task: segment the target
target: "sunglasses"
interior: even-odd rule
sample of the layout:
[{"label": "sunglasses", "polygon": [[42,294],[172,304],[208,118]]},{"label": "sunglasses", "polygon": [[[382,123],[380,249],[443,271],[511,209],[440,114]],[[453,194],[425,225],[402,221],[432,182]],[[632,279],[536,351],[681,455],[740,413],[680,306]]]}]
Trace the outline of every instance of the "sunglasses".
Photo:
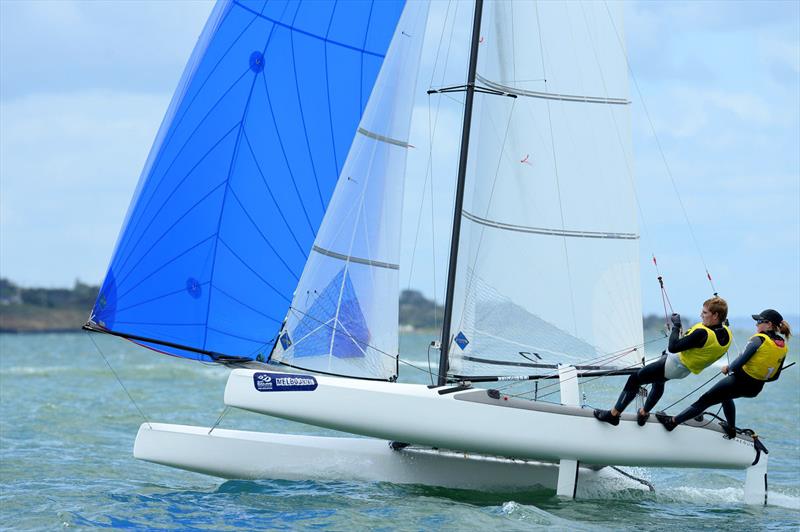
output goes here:
[{"label": "sunglasses", "polygon": [[770,321],[765,319],[760,319],[756,321],[757,324],[761,324],[770,323]]}]

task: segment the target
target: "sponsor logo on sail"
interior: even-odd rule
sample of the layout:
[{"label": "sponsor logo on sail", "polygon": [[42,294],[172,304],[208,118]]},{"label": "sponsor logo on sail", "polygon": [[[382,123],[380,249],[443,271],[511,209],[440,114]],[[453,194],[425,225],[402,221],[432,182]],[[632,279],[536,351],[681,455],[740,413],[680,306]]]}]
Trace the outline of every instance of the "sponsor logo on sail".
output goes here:
[{"label": "sponsor logo on sail", "polygon": [[317,387],[317,381],[313,376],[307,375],[285,374],[278,374],[258,372],[253,374],[254,385],[257,391],[263,392],[282,391],[314,391]]}]

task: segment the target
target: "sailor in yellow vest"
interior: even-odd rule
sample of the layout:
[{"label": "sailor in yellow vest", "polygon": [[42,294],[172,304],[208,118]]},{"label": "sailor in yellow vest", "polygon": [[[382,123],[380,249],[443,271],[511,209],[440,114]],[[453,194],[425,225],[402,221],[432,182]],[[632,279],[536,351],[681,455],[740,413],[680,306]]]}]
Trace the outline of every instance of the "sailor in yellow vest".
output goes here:
[{"label": "sailor in yellow vest", "polygon": [[610,410],[594,410],[594,416],[599,420],[618,426],[620,415],[635,397],[643,384],[653,384],[644,405],[637,414],[637,422],[641,427],[646,423],[651,411],[663,394],[665,381],[675,379],[682,379],[691,373],[698,374],[720,358],[727,352],[732,337],[729,328],[723,325],[727,316],[728,308],[724,299],[716,296],[705,301],[701,313],[701,321],[690,328],[683,337],[680,337],[681,323],[679,314],[672,314],[673,327],[668,344],[668,351],[657,361],[649,364],[630,376],[615,406]]},{"label": "sailor in yellow vest", "polygon": [[673,418],[665,414],[655,414],[659,421],[670,431],[680,424],[699,415],[710,406],[721,403],[727,422],[722,426],[730,438],[735,437],[735,407],[733,399],[741,397],[754,398],[762,391],[765,382],[777,380],[788,352],[787,342],[791,334],[789,326],[780,313],[771,308],[751,317],[757,322],[757,333],[752,337],[742,353],[732,364],[723,366],[721,371],[728,376],[720,381],[688,408]]}]

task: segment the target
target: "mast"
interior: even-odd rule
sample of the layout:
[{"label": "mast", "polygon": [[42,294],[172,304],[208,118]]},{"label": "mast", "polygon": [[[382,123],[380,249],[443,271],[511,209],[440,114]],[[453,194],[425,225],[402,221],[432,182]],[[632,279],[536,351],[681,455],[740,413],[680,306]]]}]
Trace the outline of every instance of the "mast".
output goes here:
[{"label": "mast", "polygon": [[466,87],[466,94],[462,133],[453,218],[447,285],[441,342],[440,358],[438,373],[438,385],[446,385],[446,377],[449,366],[450,326],[452,315],[459,241],[468,153],[474,94],[483,0],[475,0],[475,6],[468,73]]}]

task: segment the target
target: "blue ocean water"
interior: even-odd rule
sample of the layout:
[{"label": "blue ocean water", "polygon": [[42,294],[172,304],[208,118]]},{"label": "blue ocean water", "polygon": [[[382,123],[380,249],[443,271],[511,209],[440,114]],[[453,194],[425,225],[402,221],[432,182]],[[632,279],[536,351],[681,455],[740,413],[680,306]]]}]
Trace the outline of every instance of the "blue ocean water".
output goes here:
[{"label": "blue ocean water", "polygon": [[[377,483],[347,482],[227,481],[135,460],[132,456],[133,441],[144,416],[153,421],[211,426],[223,412],[222,397],[227,371],[223,368],[162,356],[113,337],[93,336],[106,358],[101,357],[86,334],[0,335],[0,528],[12,530],[49,530],[58,528],[225,529],[321,529],[448,530],[479,529],[528,530],[538,528],[586,530],[693,529],[797,529],[800,524],[800,369],[795,365],[754,400],[737,400],[740,425],[756,428],[770,452],[768,507],[743,506],[743,471],[656,469],[635,470],[656,485],[655,493],[632,491],[597,493],[591,498],[565,502],[546,490],[512,494],[489,494],[473,491]],[[231,409],[221,421],[220,427],[311,434],[334,434],[329,431]],[[416,367],[425,367],[429,335],[417,333],[401,336],[401,350]],[[584,389],[598,406],[611,401],[623,383],[620,377],[586,383]],[[708,378],[704,375],[669,384],[660,406],[667,406]],[[424,372],[406,365],[400,369],[404,380],[425,382]],[[793,339],[790,360],[796,360],[800,347]],[[140,414],[113,374],[111,367],[136,403]],[[748,334],[742,333],[738,343],[742,346]]]}]

